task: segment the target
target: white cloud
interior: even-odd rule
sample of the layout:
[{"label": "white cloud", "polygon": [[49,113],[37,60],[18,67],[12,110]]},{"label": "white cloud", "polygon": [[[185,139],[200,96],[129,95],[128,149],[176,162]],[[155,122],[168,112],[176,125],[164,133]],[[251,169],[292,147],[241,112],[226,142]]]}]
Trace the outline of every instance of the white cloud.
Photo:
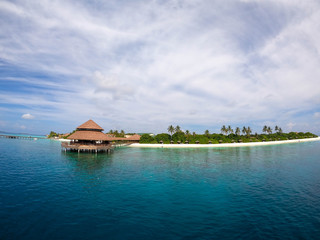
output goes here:
[{"label": "white cloud", "polygon": [[315,112],[314,115],[315,118],[320,118],[320,112]]},{"label": "white cloud", "polygon": [[287,124],[287,128],[290,130],[292,130],[292,128],[297,124],[290,122]]},{"label": "white cloud", "polygon": [[154,131],[165,131],[168,124],[213,126],[219,124],[245,124],[249,122],[261,123],[267,121],[276,122],[284,126],[291,121],[298,122],[292,128],[310,120],[296,117],[304,111],[313,111],[320,104],[318,81],[320,74],[319,37],[320,8],[317,1],[240,1],[204,1],[173,1],[159,2],[155,1],[127,2],[109,1],[100,5],[60,1],[35,1],[11,3],[7,0],[0,3],[1,22],[0,39],[0,55],[2,60],[16,66],[52,77],[41,79],[32,77],[20,78],[7,77],[4,81],[17,82],[29,86],[22,92],[0,92],[0,103],[31,107],[38,119],[56,119],[60,121],[95,118],[105,122],[106,127],[118,126],[125,129]]},{"label": "white cloud", "polygon": [[21,118],[26,119],[32,119],[36,118],[32,115],[28,113],[24,114],[21,116]]}]

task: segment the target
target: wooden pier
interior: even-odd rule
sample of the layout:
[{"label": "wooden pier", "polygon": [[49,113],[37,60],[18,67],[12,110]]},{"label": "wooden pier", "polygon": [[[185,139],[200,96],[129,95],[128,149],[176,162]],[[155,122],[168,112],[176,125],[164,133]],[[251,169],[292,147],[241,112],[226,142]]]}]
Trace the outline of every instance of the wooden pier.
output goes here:
[{"label": "wooden pier", "polygon": [[44,137],[38,137],[30,136],[26,136],[10,135],[0,135],[0,138],[4,138],[15,139],[21,139],[30,140],[45,139]]}]

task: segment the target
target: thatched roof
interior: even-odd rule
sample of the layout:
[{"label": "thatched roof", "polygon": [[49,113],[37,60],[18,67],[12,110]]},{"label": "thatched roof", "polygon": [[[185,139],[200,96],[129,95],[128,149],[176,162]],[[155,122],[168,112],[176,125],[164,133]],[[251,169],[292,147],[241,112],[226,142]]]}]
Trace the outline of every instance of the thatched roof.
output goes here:
[{"label": "thatched roof", "polygon": [[92,120],[88,120],[88,121],[77,127],[77,131],[70,135],[67,139],[78,140],[87,140],[98,141],[100,140],[105,141],[109,141],[108,137],[103,133],[102,134],[103,129],[96,123]]},{"label": "thatched roof", "polygon": [[129,141],[139,141],[140,139],[140,135],[136,134],[127,138],[115,137],[109,134],[106,134],[102,133],[103,129],[96,123],[92,120],[88,120],[88,121],[77,127],[77,131],[70,135],[67,139],[76,140],[80,140],[99,141],[122,141],[120,140]]},{"label": "thatched roof", "polygon": [[91,119],[89,120],[76,128],[79,130],[83,130],[81,129],[90,130],[98,130],[103,131],[104,129],[102,128],[96,123],[92,120]]},{"label": "thatched roof", "polygon": [[137,134],[135,134],[131,136],[125,139],[125,140],[138,141],[140,140],[141,136]]},{"label": "thatched roof", "polygon": [[88,140],[99,141],[97,140],[109,141],[110,138],[103,133],[99,131],[91,131],[87,130],[83,131],[80,130],[75,132],[66,139],[79,140]]},{"label": "thatched roof", "polygon": [[107,136],[109,142],[110,141],[115,141],[126,140],[126,138],[120,137],[113,137]]},{"label": "thatched roof", "polygon": [[127,137],[116,137],[113,135],[112,137],[110,134],[106,134],[106,135],[108,139],[108,141],[139,141],[141,136],[137,134],[131,136],[126,138]]}]

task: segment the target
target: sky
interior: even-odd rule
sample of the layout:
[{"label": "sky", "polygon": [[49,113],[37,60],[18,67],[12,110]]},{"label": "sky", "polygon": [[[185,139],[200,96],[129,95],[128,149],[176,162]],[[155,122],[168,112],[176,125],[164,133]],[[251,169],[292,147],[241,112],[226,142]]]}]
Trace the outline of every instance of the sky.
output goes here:
[{"label": "sky", "polygon": [[223,124],[235,127],[250,126],[253,132],[261,132],[263,126],[279,126],[285,131],[309,131],[320,135],[320,2],[316,0],[178,0],[95,0],[91,1],[77,0],[36,1],[30,0],[0,0],[0,131],[46,134],[52,131],[63,133],[69,132],[91,118],[107,131],[111,129],[122,129],[126,132],[166,132],[169,125],[179,125],[181,129],[202,133],[207,129],[211,132],[219,132]]}]

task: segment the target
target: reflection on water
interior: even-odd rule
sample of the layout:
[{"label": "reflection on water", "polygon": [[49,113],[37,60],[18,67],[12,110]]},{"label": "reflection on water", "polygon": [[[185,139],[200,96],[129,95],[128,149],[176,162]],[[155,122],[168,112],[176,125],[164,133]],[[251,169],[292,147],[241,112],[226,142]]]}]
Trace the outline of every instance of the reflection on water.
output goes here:
[{"label": "reflection on water", "polygon": [[112,162],[112,158],[109,155],[105,154],[101,154],[83,153],[63,152],[61,154],[63,158],[80,171],[85,171],[90,174],[90,173],[94,174],[95,172],[100,170],[104,168],[105,167],[110,166]]},{"label": "reflection on water", "polygon": [[109,171],[105,170],[112,165],[112,159],[109,154],[102,154],[82,153],[66,152],[62,152],[61,155],[63,161],[66,162],[69,167],[72,171],[70,177],[75,180],[73,181],[77,184],[82,187],[83,190],[88,193],[89,192],[93,193],[98,191],[97,187],[102,185],[105,179],[104,175]]}]

